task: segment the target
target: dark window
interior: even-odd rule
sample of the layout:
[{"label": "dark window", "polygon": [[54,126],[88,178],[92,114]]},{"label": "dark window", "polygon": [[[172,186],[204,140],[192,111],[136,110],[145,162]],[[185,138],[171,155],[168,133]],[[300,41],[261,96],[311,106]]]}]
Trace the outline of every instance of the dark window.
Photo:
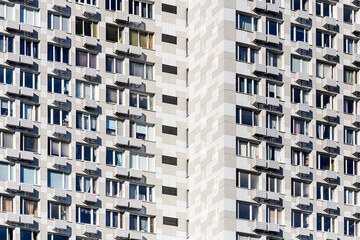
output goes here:
[{"label": "dark window", "polygon": [[163,225],[178,226],[178,219],[176,218],[167,217],[163,217]]},{"label": "dark window", "polygon": [[177,188],[162,186],[162,194],[170,195],[175,196],[177,196]]},{"label": "dark window", "polygon": [[165,12],[171,13],[173,14],[177,14],[177,6],[170,5],[168,4],[164,4],[163,2],[162,7],[162,11]]},{"label": "dark window", "polygon": [[174,135],[177,135],[177,129],[176,127],[164,126],[163,124],[162,129],[162,133]]},{"label": "dark window", "polygon": [[172,66],[163,64],[162,67],[162,72],[173,74],[177,74],[177,68],[176,66]]},{"label": "dark window", "polygon": [[167,164],[177,166],[177,158],[175,157],[166,156],[162,156],[162,162],[163,164]]},{"label": "dark window", "polygon": [[175,97],[167,95],[162,95],[162,102],[165,103],[176,105],[177,105],[177,97]]},{"label": "dark window", "polygon": [[162,34],[162,41],[165,42],[173,44],[177,44],[177,37],[175,36],[164,34]]}]

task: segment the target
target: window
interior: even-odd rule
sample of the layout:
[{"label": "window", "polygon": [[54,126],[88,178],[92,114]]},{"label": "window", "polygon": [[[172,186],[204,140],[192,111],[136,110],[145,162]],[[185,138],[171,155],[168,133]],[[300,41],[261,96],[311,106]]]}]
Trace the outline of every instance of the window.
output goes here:
[{"label": "window", "polygon": [[345,174],[354,175],[358,175],[358,161],[353,159],[348,158],[344,158],[344,172]]},{"label": "window", "polygon": [[237,187],[239,187],[249,189],[259,189],[259,187],[260,175],[258,175],[253,173],[247,172],[241,170],[237,170],[237,177],[236,181]]},{"label": "window", "polygon": [[123,72],[123,61],[122,59],[118,59],[113,57],[106,56],[106,70],[107,72],[116,73],[122,74]]},{"label": "window", "polygon": [[76,66],[87,67],[96,69],[96,66],[97,56],[98,55],[87,52],[78,50],[76,50]]},{"label": "window", "polygon": [[0,163],[0,180],[14,180],[14,165],[12,165],[5,163]]},{"label": "window", "polygon": [[276,36],[280,36],[281,24],[281,23],[274,21],[270,20],[266,20],[266,34],[274,35]]},{"label": "window", "polygon": [[38,216],[38,201],[34,201],[29,199],[21,198],[20,213],[23,214]]},{"label": "window", "polygon": [[266,96],[268,97],[281,99],[282,97],[282,86],[280,85],[275,84],[271,82],[267,82],[266,89]]},{"label": "window", "polygon": [[32,167],[28,167],[22,166],[20,168],[20,182],[32,184],[38,184],[38,169]]},{"label": "window", "polygon": [[76,175],[76,191],[80,192],[91,193],[96,194],[96,179],[89,177],[78,175]]},{"label": "window", "polygon": [[[7,240],[13,240],[13,232],[12,228],[0,227],[0,239]],[[1,6],[0,5],[0,10],[1,10]],[[1,11],[0,12],[1,14]]]},{"label": "window", "polygon": [[355,101],[350,99],[344,98],[344,107],[343,109],[344,113],[353,114],[357,112],[356,110],[357,106],[357,101]]},{"label": "window", "polygon": [[28,9],[26,8],[20,7],[20,22],[40,27],[39,18],[39,10]]},{"label": "window", "polygon": [[59,78],[50,76],[48,76],[48,92],[57,93],[62,94],[69,95],[70,91],[70,88],[69,81],[64,79]]},{"label": "window", "polygon": [[351,189],[345,188],[344,189],[344,203],[350,205],[357,205],[358,193],[359,192]]},{"label": "window", "polygon": [[273,129],[280,131],[282,130],[282,117],[278,115],[268,113],[266,116],[266,128]]},{"label": "window", "polygon": [[344,69],[344,83],[351,84],[357,83],[357,71],[345,68]]},{"label": "window", "polygon": [[267,145],[267,160],[271,160],[279,162],[281,162],[281,148],[279,147],[274,146],[270,145]]},{"label": "window", "polygon": [[48,29],[51,29],[63,31],[70,33],[71,31],[70,32],[69,16],[59,15],[57,15],[52,13],[48,13]]},{"label": "window", "polygon": [[307,0],[291,0],[291,10],[297,11],[296,10],[308,11],[309,9],[309,1]]},{"label": "window", "polygon": [[11,84],[13,84],[13,71],[12,69],[8,69],[6,68],[0,67],[0,83]]},{"label": "window", "polygon": [[276,53],[267,51],[266,54],[267,54],[266,63],[267,66],[280,67],[281,65],[281,55]]},{"label": "window", "polygon": [[319,92],[317,90],[316,95],[316,106],[317,108],[330,109],[334,109],[334,98],[336,98],[332,95],[330,95],[325,93]]},{"label": "window", "polygon": [[293,103],[300,103],[309,104],[309,91],[307,90],[294,87],[292,87],[292,91],[291,100]]},{"label": "window", "polygon": [[34,58],[38,58],[38,44],[40,43],[32,41],[20,38],[20,54],[23,55],[30,56]]},{"label": "window", "polygon": [[97,92],[98,86],[94,84],[90,84],[85,82],[77,81],[76,82],[76,97],[78,98],[82,98],[95,99],[97,96]]},{"label": "window", "polygon": [[[9,36],[0,35],[0,52],[13,52],[13,44],[14,38]],[[3,4],[0,4],[0,17],[1,15],[1,5]],[[1,16],[0,18],[1,20]]]},{"label": "window", "polygon": [[27,135],[21,134],[20,141],[20,150],[35,152],[38,152],[38,138],[29,136]]},{"label": "window", "polygon": [[54,219],[67,220],[65,221],[70,220],[69,209],[69,207],[70,206],[59,203],[52,202],[48,202],[48,218],[50,219]]},{"label": "window", "polygon": [[113,135],[123,136],[124,132],[123,131],[124,125],[124,121],[123,120],[119,120],[108,118],[106,118],[106,134]]},{"label": "window", "polygon": [[358,234],[358,222],[354,221],[356,220],[346,219],[345,217],[344,222],[344,235],[351,236],[357,236]]},{"label": "window", "polygon": [[154,141],[154,126],[142,124],[138,123],[130,122],[130,137],[145,140],[150,141]]},{"label": "window", "polygon": [[345,126],[344,131],[344,143],[347,144],[353,145],[357,145],[357,140],[358,132],[353,129],[347,128]]},{"label": "window", "polygon": [[310,214],[308,213],[297,211],[292,211],[292,227],[297,228],[309,228],[310,223],[311,219],[310,218]]},{"label": "window", "polygon": [[134,0],[129,0],[129,14],[140,15],[141,17],[153,19],[153,4],[138,1]]},{"label": "window", "polygon": [[90,21],[83,19],[79,18],[76,18],[76,35],[87,36],[98,38],[98,23],[96,22]]},{"label": "window", "polygon": [[320,31],[316,31],[316,46],[321,47],[326,47],[333,48],[333,44],[334,36],[327,33],[325,33]]},{"label": "window", "polygon": [[113,150],[107,149],[106,152],[106,163],[107,165],[124,166],[124,164],[122,156],[122,152],[118,152]]},{"label": "window", "polygon": [[112,103],[120,105],[122,105],[123,100],[122,99],[123,89],[118,89],[107,87],[106,88],[106,102],[108,103]]},{"label": "window", "polygon": [[317,154],[317,169],[324,170],[328,170],[335,171],[335,158],[330,156],[330,155],[321,154]]},{"label": "window", "polygon": [[[302,28],[304,27],[295,26],[291,26],[291,41],[295,41],[308,42],[308,29]],[[297,0],[292,0],[295,1]]]},{"label": "window", "polygon": [[0,19],[15,20],[14,7],[16,5],[13,5],[13,6],[2,3],[0,3]]},{"label": "window", "polygon": [[296,72],[309,73],[309,60],[308,60],[301,58],[293,56],[291,58],[291,70],[292,72]]},{"label": "window", "polygon": [[259,82],[255,80],[252,79],[239,76],[237,76],[236,79],[236,91],[242,93],[253,95],[259,94]]},{"label": "window", "polygon": [[295,180],[292,180],[292,196],[299,197],[297,196],[304,197],[310,197],[310,184],[308,183]]},{"label": "window", "polygon": [[291,161],[292,165],[298,165],[305,166],[309,166],[310,157],[308,152],[306,152],[298,150],[292,149],[292,157]]},{"label": "window", "polygon": [[258,50],[252,48],[241,46],[238,44],[237,43],[236,50],[236,60],[239,61],[250,63],[258,63],[259,61]]},{"label": "window", "polygon": [[62,125],[63,126],[69,127],[70,125],[70,118],[69,111],[64,110],[60,110],[52,108],[48,108],[48,124]]},{"label": "window", "polygon": [[[130,214],[129,219],[129,229],[131,230],[147,232],[154,232],[154,217],[142,216],[141,216]],[[133,0],[129,0],[131,1]]]},{"label": "window", "polygon": [[145,32],[142,32],[134,30],[129,30],[129,41],[130,45],[142,47],[143,48],[154,49],[153,38],[154,34]]},{"label": "window", "polygon": [[1,146],[5,148],[13,148],[13,134],[11,133],[4,132],[0,132],[1,136]]},{"label": "window", "polygon": [[95,225],[97,224],[97,220],[96,213],[97,213],[96,209],[89,208],[85,207],[76,206],[76,222],[79,223],[90,224]]},{"label": "window", "polygon": [[316,76],[320,78],[334,78],[333,69],[333,65],[327,64],[322,62],[318,62],[317,60],[316,67]]},{"label": "window", "polygon": [[47,50],[48,57],[48,61],[52,61],[61,62],[68,64],[69,64],[69,48],[61,47],[48,44],[48,52]]},{"label": "window", "polygon": [[56,188],[69,190],[69,173],[50,171],[49,169],[48,174],[48,187],[52,187]]},{"label": "window", "polygon": [[236,111],[236,123],[237,123],[250,126],[258,126],[259,113],[255,112],[254,111],[240,108],[237,108]]},{"label": "window", "polygon": [[123,184],[120,182],[112,180],[108,180],[107,178],[106,183],[106,196],[119,197],[123,197]]},{"label": "window", "polygon": [[147,110],[153,110],[153,96],[146,94],[140,93],[130,92],[130,105],[131,107],[135,107]]},{"label": "window", "polygon": [[84,145],[76,144],[76,160],[81,160],[85,161],[96,162],[96,153],[97,149],[94,147],[92,147]]},{"label": "window", "polygon": [[255,221],[258,220],[259,216],[259,207],[255,205],[247,203],[241,202],[237,202],[236,205],[236,218],[238,219],[242,219]]},{"label": "window", "polygon": [[96,1],[97,3],[97,0],[76,0],[76,3],[81,3],[85,4],[92,5],[96,6],[97,5]]},{"label": "window", "polygon": [[114,25],[112,25],[106,24],[106,39],[107,41],[116,42],[122,43],[123,41],[123,28],[119,28],[118,26]]},{"label": "window", "polygon": [[236,154],[240,156],[254,158],[252,157],[259,158],[259,144],[250,142],[247,142],[240,139],[237,139],[236,144]]},{"label": "window", "polygon": [[316,1],[316,15],[319,16],[324,17],[326,16],[333,17],[333,5],[329,4],[324,2]]},{"label": "window", "polygon": [[48,142],[48,153],[50,156],[54,156],[69,157],[69,145],[68,143],[55,140],[49,139]]},{"label": "window", "polygon": [[133,76],[137,76],[142,78],[143,79],[153,80],[153,65],[143,63],[139,63],[130,61],[130,75]]},{"label": "window", "polygon": [[131,153],[130,156],[130,168],[138,169],[148,171],[154,171],[154,157],[145,155],[135,154]]},{"label": "window", "polygon": [[122,4],[123,4],[122,0],[105,0],[105,9],[108,10],[114,11],[119,10],[117,11],[122,11]]},{"label": "window", "polygon": [[55,235],[51,234],[48,234],[48,240],[69,240],[69,237],[65,236]]},{"label": "window", "polygon": [[13,101],[6,100],[2,99],[0,99],[0,115],[5,116],[13,116]]},{"label": "window", "polygon": [[20,71],[20,87],[25,87],[34,89],[38,89],[38,80],[39,74],[32,73]]},{"label": "window", "polygon": [[30,231],[24,230],[20,230],[20,240],[37,240],[38,238],[38,234],[39,233]]},{"label": "window", "polygon": [[[0,200],[1,208],[0,208],[2,212],[13,212],[13,199],[12,197],[8,197],[0,195]],[[2,230],[4,230],[0,228],[0,239],[3,239],[1,238],[2,234]]]},{"label": "window", "polygon": [[344,37],[343,43],[344,43],[343,47],[343,51],[346,53],[351,54],[357,53],[357,41],[353,39],[346,37]]},{"label": "window", "polygon": [[123,228],[123,213],[116,212],[112,211],[106,211],[106,227],[121,228]]},{"label": "window", "polygon": [[316,137],[319,139],[327,139],[334,140],[335,138],[335,126],[322,123],[318,122],[316,124]]},{"label": "window", "polygon": [[140,185],[130,184],[129,189],[129,198],[131,199],[135,199],[143,201],[147,201],[152,202],[153,200],[153,187]]},{"label": "window", "polygon": [[293,117],[291,122],[292,126],[292,133],[295,134],[309,135],[309,122],[302,119],[294,118]]},{"label": "window", "polygon": [[267,223],[280,224],[282,224],[282,210],[280,209],[275,208],[271,207],[267,207],[266,212],[266,219]]},{"label": "window", "polygon": [[335,218],[329,216],[319,215],[318,213],[317,218],[317,230],[319,231],[330,232],[334,232],[335,230]]},{"label": "window", "polygon": [[20,118],[25,119],[31,120],[34,121],[38,121],[38,108],[37,106],[23,103],[20,103]]},{"label": "window", "polygon": [[266,180],[266,191],[274,192],[279,193],[283,192],[282,191],[282,179],[275,177],[276,176],[267,175]]},{"label": "window", "polygon": [[344,13],[343,17],[344,22],[349,23],[355,23],[356,21],[356,14],[357,10],[356,12],[353,8],[347,7],[349,6],[344,5]]},{"label": "window", "polygon": [[236,28],[242,30],[249,31],[251,32],[258,31],[258,18],[253,17],[251,16],[245,15],[241,13],[237,13],[236,16]]}]

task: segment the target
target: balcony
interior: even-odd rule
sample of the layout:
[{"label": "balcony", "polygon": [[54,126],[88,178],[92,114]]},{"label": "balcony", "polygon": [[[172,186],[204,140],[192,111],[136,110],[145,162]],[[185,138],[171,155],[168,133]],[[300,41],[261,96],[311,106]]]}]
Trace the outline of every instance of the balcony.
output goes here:
[{"label": "balcony", "polygon": [[142,202],[139,200],[131,199],[129,202],[129,207],[130,209],[141,210],[142,208]]},{"label": "balcony", "polygon": [[266,129],[266,137],[272,138],[275,139],[279,138],[279,134],[278,130],[274,129]]},{"label": "balcony", "polygon": [[357,128],[358,127],[360,126],[360,115],[354,115],[352,119],[353,126],[354,124]]},{"label": "balcony", "polygon": [[117,105],[115,106],[114,107],[114,115],[128,115],[129,109],[129,107],[122,105]]},{"label": "balcony", "polygon": [[34,192],[34,186],[31,184],[21,183],[20,186],[20,191],[25,193],[26,194],[33,194]]},{"label": "balcony", "polygon": [[325,235],[325,240],[337,240],[338,238],[336,233],[332,232],[328,232],[324,233]]},{"label": "balcony", "polygon": [[34,62],[33,59],[33,57],[24,55],[20,55],[20,63],[26,65],[32,66]]},{"label": "balcony", "polygon": [[304,145],[308,145],[310,142],[309,136],[301,134],[297,134],[296,137],[297,146],[298,145],[302,146]]},{"label": "balcony", "polygon": [[84,11],[84,16],[89,17],[95,17],[97,14],[96,7],[94,6],[86,5],[83,6],[84,8],[83,7]]},{"label": "balcony", "polygon": [[307,228],[297,228],[296,231],[296,235],[298,239],[308,239],[310,236],[310,230]]},{"label": "balcony", "polygon": [[21,223],[25,225],[32,225],[34,224],[33,215],[20,215],[20,223]]},{"label": "balcony", "polygon": [[275,192],[267,192],[267,199],[271,201],[279,201],[280,199],[280,194]]},{"label": "balcony", "polygon": [[360,217],[360,206],[354,206],[353,215],[358,218]]},{"label": "balcony", "polygon": [[93,109],[91,110],[97,109],[97,101],[93,99],[91,99],[85,98],[84,101],[84,106],[82,106],[86,109]]},{"label": "balcony", "polygon": [[265,159],[257,158],[259,157],[255,157],[254,156],[253,161],[252,167],[255,168],[266,168],[267,166],[266,160]]},{"label": "balcony", "polygon": [[301,115],[306,115],[310,113],[310,108],[308,104],[301,103],[297,103],[299,104],[296,104],[296,112]]},{"label": "balcony", "polygon": [[352,32],[355,34],[359,34],[360,32],[360,24],[353,24],[352,27]]},{"label": "balcony", "polygon": [[52,165],[56,168],[62,168],[62,169],[66,168],[67,164],[66,159],[65,157],[54,157],[54,165]]},{"label": "balcony", "polygon": [[258,201],[267,199],[267,195],[266,191],[255,189],[254,191],[253,189],[252,196],[253,200]]},{"label": "balcony", "polygon": [[267,4],[266,8],[267,12],[269,12],[273,14],[278,14],[279,12],[279,6],[278,4],[268,3]]},{"label": "balcony", "polygon": [[359,157],[360,155],[360,146],[359,145],[355,145],[354,147],[353,145],[353,155],[357,157]]},{"label": "balcony", "polygon": [[337,50],[333,48],[326,47],[322,49],[322,54],[325,59],[332,60],[336,58],[337,56]]},{"label": "balcony", "polygon": [[297,10],[295,14],[295,16],[296,20],[301,22],[305,21],[305,22],[309,20],[309,13],[307,11]]},{"label": "balcony", "polygon": [[97,235],[97,226],[95,225],[86,224],[84,228],[84,235],[88,236],[92,236]]},{"label": "balcony", "polygon": [[129,146],[133,148],[141,148],[142,146],[142,141],[143,140],[139,139],[130,138],[129,142]]},{"label": "balcony", "polygon": [[140,118],[142,115],[142,110],[140,108],[130,107],[129,108],[129,114],[131,117]]},{"label": "balcony", "polygon": [[138,15],[130,14],[128,18],[130,23],[134,23],[136,25],[140,25],[141,23],[141,17]]},{"label": "balcony", "polygon": [[355,53],[354,55],[353,53],[352,59],[352,63],[355,64],[360,64],[360,54]]},{"label": "balcony", "polygon": [[332,121],[337,119],[337,111],[332,109],[324,109],[323,112],[323,117],[325,120]]},{"label": "balcony", "polygon": [[54,62],[54,67],[53,72],[56,74],[65,74],[67,70],[66,65],[65,63],[58,62]]},{"label": "balcony", "polygon": [[84,138],[83,136],[84,141],[91,142],[93,143],[97,141],[97,133],[96,131],[84,130]]},{"label": "balcony", "polygon": [[116,139],[115,145],[122,146],[128,146],[129,144],[129,139],[126,137],[121,136],[117,136]]},{"label": "balcony", "polygon": [[129,234],[127,230],[119,229],[116,230],[116,235],[115,239],[118,240],[125,239],[129,239]]},{"label": "balcony", "polygon": [[117,73],[118,74],[114,74],[114,80],[113,78],[114,84],[128,84],[128,77],[126,75]]},{"label": "balcony", "polygon": [[266,72],[266,65],[262,64],[260,64],[256,63],[252,65],[252,72],[255,74],[265,74]]},{"label": "balcony", "polygon": [[129,175],[129,169],[121,166],[116,166],[115,173],[115,177],[128,177]]},{"label": "balcony", "polygon": [[263,222],[261,222],[255,221],[253,230],[256,231],[260,231],[262,232],[267,230],[267,223]]},{"label": "balcony", "polygon": [[129,177],[131,178],[138,179],[142,179],[142,172],[141,170],[133,169],[129,169]]},{"label": "balcony", "polygon": [[310,205],[310,199],[307,197],[297,197],[296,200],[296,206],[303,207],[309,207]]},{"label": "balcony", "polygon": [[359,84],[355,84],[351,87],[353,88],[353,92],[352,92],[356,97],[360,97],[360,85]]},{"label": "balcony", "polygon": [[337,211],[337,204],[336,202],[326,201],[324,209],[324,211],[328,212],[332,212]]},{"label": "balcony", "polygon": [[355,175],[353,178],[353,185],[357,186],[355,187],[360,187],[360,176],[359,175]]},{"label": "balcony", "polygon": [[19,122],[21,121],[17,118],[13,117],[6,117],[5,120],[5,124],[7,127],[11,127],[15,128],[19,127]]},{"label": "balcony", "polygon": [[132,240],[140,240],[144,239],[142,237],[142,233],[137,231],[130,231],[129,235],[129,239]]},{"label": "balcony", "polygon": [[32,34],[33,32],[33,25],[28,24],[24,23],[20,23],[20,31],[21,31],[28,34]]},{"label": "balcony", "polygon": [[95,37],[85,36],[83,38],[83,44],[85,47],[89,47],[94,48],[97,46],[97,39]]},{"label": "balcony", "polygon": [[141,86],[142,82],[142,81],[141,77],[135,76],[129,76],[129,84],[136,86],[136,87]]},{"label": "balcony", "polygon": [[114,52],[117,53],[126,53],[124,54],[128,53],[129,49],[129,46],[127,44],[119,43],[115,43],[114,48]]},{"label": "balcony", "polygon": [[16,63],[20,63],[20,58],[19,54],[8,52],[7,51],[5,58],[6,58],[6,62]]},{"label": "balcony", "polygon": [[266,42],[266,34],[261,32],[254,32],[253,35],[254,39],[252,40],[255,42]]},{"label": "balcony", "polygon": [[266,1],[262,0],[254,0],[253,10],[256,11],[266,11],[267,8]]},{"label": "balcony", "polygon": [[308,52],[309,50],[309,43],[301,41],[297,41],[295,44],[296,51],[299,52]]},{"label": "balcony", "polygon": [[54,125],[54,131],[53,135],[57,137],[62,137],[66,136],[67,133],[66,128],[65,126],[58,125]]},{"label": "balcony", "polygon": [[267,167],[268,169],[278,171],[280,169],[280,165],[279,162],[272,160],[267,160]]},{"label": "balcony", "polygon": [[267,231],[269,232],[278,233],[280,232],[280,228],[278,224],[270,223],[268,223],[267,227]]},{"label": "balcony", "polygon": [[20,119],[20,122],[19,127],[25,129],[32,130],[34,126],[33,123],[33,121],[28,119]]},{"label": "balcony", "polygon": [[257,126],[253,127],[253,136],[257,138],[260,137],[265,137],[266,135],[266,128],[261,127]]},{"label": "balcony", "polygon": [[333,152],[337,150],[338,145],[336,141],[328,139],[324,139],[326,140],[323,140],[323,149],[327,151]]},{"label": "balcony", "polygon": [[21,151],[20,154],[20,159],[24,161],[26,161],[33,162],[34,158],[33,152],[25,151]]},{"label": "balcony", "polygon": [[97,163],[93,162],[85,161],[84,164],[84,172],[93,174],[97,172]]},{"label": "balcony", "polygon": [[268,34],[266,38],[267,39],[267,43],[270,44],[278,45],[280,42],[279,37],[274,35]]},{"label": "balcony", "polygon": [[252,98],[252,104],[256,107],[258,108],[263,107],[266,105],[266,98],[265,96],[257,95],[253,95]]},{"label": "balcony", "polygon": [[326,181],[336,181],[337,179],[337,174],[338,176],[337,172],[329,170],[325,170],[323,173],[323,179]]},{"label": "balcony", "polygon": [[8,192],[10,192],[14,193],[19,191],[20,186],[18,182],[10,181],[6,181],[6,186],[5,190]]},{"label": "balcony", "polygon": [[117,198],[116,199],[115,208],[127,208],[129,205],[129,201],[128,199],[124,199],[124,198],[119,197]]},{"label": "balcony", "polygon": [[268,97],[267,100],[267,105],[271,108],[275,108],[275,109],[279,107],[280,106],[279,99],[275,98]]},{"label": "balcony", "polygon": [[6,20],[6,29],[9,31],[18,31],[20,28],[20,23],[16,21]]},{"label": "balcony", "polygon": [[64,220],[59,220],[55,219],[54,222],[54,230],[57,232],[66,231],[67,229],[67,222]]},{"label": "balcony", "polygon": [[19,95],[20,89],[18,86],[14,85],[6,84],[6,94],[9,95]]},{"label": "balcony", "polygon": [[127,22],[128,20],[128,16],[125,12],[121,11],[116,11],[115,15],[114,16],[114,22]]},{"label": "balcony", "polygon": [[141,56],[142,54],[142,48],[140,47],[130,45],[129,48],[129,54],[136,56]]},{"label": "balcony", "polygon": [[279,68],[277,67],[271,66],[267,66],[266,68],[266,72],[268,75],[277,76],[279,75]]},{"label": "balcony", "polygon": [[94,80],[97,78],[97,74],[96,69],[92,68],[87,68],[87,67],[83,69],[83,76],[85,79]]},{"label": "balcony", "polygon": [[66,199],[67,197],[66,191],[64,189],[60,189],[56,188],[55,187],[54,192],[53,198],[57,200]]},{"label": "balcony", "polygon": [[6,213],[6,223],[11,224],[18,224],[20,222],[20,218],[19,214],[10,213]]},{"label": "balcony", "polygon": [[296,165],[296,174],[300,176],[309,176],[310,174],[310,168],[307,166],[298,165],[297,167]]},{"label": "balcony", "polygon": [[323,27],[327,29],[332,29],[336,27],[337,26],[337,22],[336,18],[331,17],[327,16],[323,18]]},{"label": "balcony", "polygon": [[22,87],[20,87],[19,95],[23,97],[32,98],[34,96],[34,92],[32,88]]},{"label": "balcony", "polygon": [[88,204],[91,203],[89,204],[93,204],[97,203],[97,195],[95,194],[89,193],[85,193],[83,196],[83,202]]},{"label": "balcony", "polygon": [[66,8],[66,0],[53,0],[53,8],[56,9],[62,9],[62,10]]},{"label": "balcony", "polygon": [[5,155],[6,159],[11,160],[18,160],[20,155],[20,154],[19,150],[15,149],[7,148],[5,151]]}]

